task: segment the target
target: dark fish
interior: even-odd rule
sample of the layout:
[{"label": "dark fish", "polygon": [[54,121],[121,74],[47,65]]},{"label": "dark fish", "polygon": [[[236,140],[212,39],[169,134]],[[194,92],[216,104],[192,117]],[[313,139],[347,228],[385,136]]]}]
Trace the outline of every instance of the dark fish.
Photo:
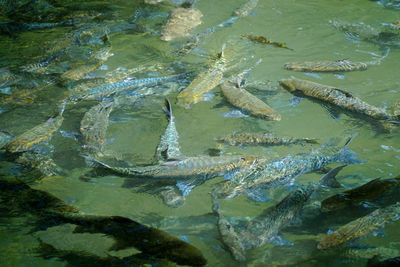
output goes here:
[{"label": "dark fish", "polygon": [[261,43],[264,44],[268,44],[273,45],[277,47],[288,49],[293,51],[293,49],[287,47],[285,43],[272,41],[266,38],[267,37],[253,35],[247,34],[242,35],[242,36],[247,38],[255,42]]},{"label": "dark fish", "polygon": [[304,80],[292,78],[293,79],[284,79],[279,81],[282,87],[292,93],[299,92],[307,96],[321,100],[350,111],[358,113],[372,118],[377,120],[381,120],[396,121],[400,120],[399,116],[394,115],[388,113],[385,109],[374,106],[369,104],[354,96],[349,92],[341,89]]},{"label": "dark fish", "polygon": [[318,244],[317,248],[321,250],[336,247],[344,244],[347,242],[366,235],[377,229],[384,227],[388,222],[397,220],[400,213],[400,203],[396,203],[396,204],[388,206],[384,208],[380,208],[365,216],[352,221],[333,232],[324,237]]},{"label": "dark fish", "polygon": [[400,184],[400,176],[396,176],[398,177],[383,180],[379,178],[373,180],[356,188],[334,195],[326,199],[321,202],[321,208],[326,211],[336,210],[339,209],[354,205],[363,201],[368,201],[378,197],[390,189]]},{"label": "dark fish", "polygon": [[149,227],[127,218],[119,216],[108,216],[88,215],[81,213],[76,209],[63,201],[44,191],[33,189],[21,181],[10,181],[0,180],[0,194],[3,203],[11,209],[18,209],[22,211],[31,213],[39,216],[48,223],[58,224],[71,223],[77,225],[75,232],[96,233],[101,233],[111,237],[116,241],[112,249],[119,250],[134,247],[146,254],[159,258],[165,258],[180,264],[197,266],[206,264],[206,260],[199,249],[167,233],[152,227]]},{"label": "dark fish", "polygon": [[231,145],[246,145],[250,144],[271,145],[284,145],[304,143],[317,143],[316,139],[312,138],[303,138],[283,137],[279,137],[269,132],[253,133],[249,133],[243,132],[245,133],[236,133],[227,135],[216,139],[217,142],[224,143]]}]

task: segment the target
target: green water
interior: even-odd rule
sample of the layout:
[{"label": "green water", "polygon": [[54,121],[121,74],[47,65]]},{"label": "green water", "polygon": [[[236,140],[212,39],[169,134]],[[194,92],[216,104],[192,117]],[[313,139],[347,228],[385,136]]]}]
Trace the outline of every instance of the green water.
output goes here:
[{"label": "green water", "polygon": [[[189,156],[205,155],[208,149],[218,147],[213,138],[236,131],[271,131],[280,136],[287,136],[316,138],[322,143],[333,137],[345,138],[355,135],[349,146],[364,163],[343,168],[338,178],[347,190],[378,177],[394,177],[400,175],[400,131],[398,126],[383,133],[367,120],[344,113],[335,118],[319,103],[304,98],[296,105],[291,105],[292,95],[276,85],[278,80],[292,76],[348,90],[368,103],[380,107],[390,107],[400,100],[400,84],[399,75],[400,51],[398,47],[391,47],[389,54],[382,62],[363,71],[340,73],[321,73],[314,75],[284,70],[283,65],[290,61],[334,60],[347,59],[366,62],[376,59],[371,53],[382,55],[387,48],[371,42],[346,38],[344,33],[333,27],[328,21],[337,20],[352,23],[364,23],[379,28],[380,23],[391,23],[399,18],[399,10],[386,8],[375,2],[365,0],[261,1],[248,16],[237,19],[231,26],[218,29],[203,39],[199,46],[190,53],[179,57],[172,54],[186,39],[170,42],[160,41],[160,31],[174,5],[162,4],[160,8],[150,7],[152,18],[142,17],[147,30],[139,32],[134,30],[109,33],[112,56],[91,74],[102,75],[119,67],[128,68],[163,63],[166,69],[149,74],[158,76],[171,71],[173,65],[198,74],[210,64],[210,56],[216,55],[226,43],[226,56],[232,59],[225,77],[250,67],[260,58],[262,62],[252,70],[249,81],[271,81],[270,92],[252,91],[282,115],[282,121],[268,121],[252,117],[234,118],[220,116],[232,109],[221,94],[218,86],[212,92],[216,95],[209,101],[202,101],[186,109],[174,105],[180,85],[174,84],[138,101],[115,110],[110,114],[106,150],[134,164],[151,162],[157,145],[167,123],[161,108],[166,96],[172,101],[182,154]],[[192,190],[182,208],[167,207],[157,195],[123,187],[125,177],[112,175],[95,177],[88,182],[79,178],[91,170],[83,159],[80,139],[70,138],[61,133],[79,133],[80,122],[85,112],[97,102],[93,100],[67,104],[62,126],[44,146],[51,151],[53,159],[65,172],[65,176],[43,177],[29,185],[50,193],[88,214],[124,216],[155,227],[187,240],[202,251],[210,266],[266,266],[296,264],[311,266],[332,265],[359,266],[365,264],[368,258],[351,256],[339,250],[324,252],[317,251],[316,245],[329,229],[337,229],[340,225],[333,220],[331,226],[324,221],[322,229],[300,218],[291,226],[279,231],[282,237],[293,242],[294,246],[274,246],[268,244],[247,252],[247,263],[236,263],[220,240],[216,226],[217,218],[212,214],[210,192],[212,185],[222,180],[222,176],[212,179]],[[31,214],[18,217],[2,217],[0,221],[0,266],[66,266],[66,262],[56,259],[39,257],[35,249],[38,245],[38,238],[60,249],[87,251],[103,257],[109,254],[120,256],[130,255],[133,251],[107,252],[112,241],[98,235],[72,234],[70,225],[54,227],[46,231],[30,233]],[[1,105],[0,129],[16,136],[45,121],[56,113],[60,102],[68,90],[64,84],[58,83],[34,94],[32,103]],[[71,32],[79,30],[71,26],[19,32],[12,36],[0,35],[0,67],[8,67],[13,71],[26,64],[34,62],[47,52],[46,45],[53,44]],[[193,32],[200,32],[231,18],[233,9],[245,2],[241,0],[210,1],[200,0],[194,6],[203,13],[202,22]],[[223,154],[252,154],[274,159],[289,154],[309,152],[319,145],[294,145],[287,147],[282,146],[240,148],[224,146]],[[220,201],[222,213],[228,217],[255,217],[273,202],[255,202],[241,196],[234,199]],[[369,235],[359,240],[355,244],[388,249],[400,250],[399,221],[384,227],[384,236]],[[113,19],[105,21],[109,27],[128,22],[133,16],[137,6],[135,1],[121,0],[109,4]],[[19,176],[27,171],[3,153],[1,157],[0,174],[5,177],[15,172]],[[272,46],[254,43],[241,37],[242,34],[262,35],[278,42],[285,42],[293,51]],[[57,70],[66,71],[74,59],[83,65],[87,57],[81,49],[57,66]],[[303,184],[320,179],[321,174],[309,173],[295,180]],[[272,201],[279,201],[289,192],[282,189],[271,193]],[[316,197],[311,200],[311,206],[338,190]],[[31,82],[27,77],[13,93]],[[345,212],[341,224],[348,222],[351,216]],[[36,83],[44,82],[44,76],[39,76]],[[86,25],[96,25],[89,19]]]}]

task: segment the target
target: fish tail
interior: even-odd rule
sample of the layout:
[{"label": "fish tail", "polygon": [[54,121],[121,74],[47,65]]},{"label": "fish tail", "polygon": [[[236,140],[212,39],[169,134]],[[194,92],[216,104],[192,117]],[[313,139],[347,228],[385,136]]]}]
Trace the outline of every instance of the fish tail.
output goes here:
[{"label": "fish tail", "polygon": [[64,99],[60,107],[59,115],[63,115],[64,110],[65,112],[65,107],[67,103],[67,101],[68,100]]},{"label": "fish tail", "polygon": [[376,65],[380,64],[383,59],[387,57],[390,51],[390,48],[387,48],[385,52],[383,53],[381,57],[376,60],[367,62],[368,65]]},{"label": "fish tail", "polygon": [[174,117],[172,113],[172,106],[168,98],[166,98],[165,101],[165,106],[163,107],[163,111],[165,112],[167,116],[170,121],[173,121]]},{"label": "fish tail", "polygon": [[397,102],[397,103],[392,106],[392,107],[388,109],[391,114],[396,118],[394,119],[400,120],[400,101]]},{"label": "fish tail", "polygon": [[213,204],[212,205],[212,209],[216,215],[217,214],[219,217],[220,213],[220,208],[219,204],[215,198],[212,199]]},{"label": "fish tail", "polygon": [[348,138],[344,146],[340,149],[339,154],[339,161],[348,164],[355,164],[362,163],[362,161],[360,160],[355,152],[348,148],[348,144],[352,141],[355,136],[355,134],[354,134],[349,138]]}]

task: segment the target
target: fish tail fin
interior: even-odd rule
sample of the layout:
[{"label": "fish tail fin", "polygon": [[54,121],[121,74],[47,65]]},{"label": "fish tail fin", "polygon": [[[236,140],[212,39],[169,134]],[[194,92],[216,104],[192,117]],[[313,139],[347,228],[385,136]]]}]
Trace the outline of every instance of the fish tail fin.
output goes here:
[{"label": "fish tail fin", "polygon": [[59,111],[59,115],[63,115],[64,110],[65,112],[66,103],[67,105],[67,101],[68,100],[64,99],[60,106]]},{"label": "fish tail fin", "polygon": [[339,166],[331,170],[320,179],[320,184],[323,186],[334,188],[338,188],[341,187],[341,184],[337,181],[336,176],[340,170],[347,166],[346,164]]},{"label": "fish tail fin", "polygon": [[212,209],[215,214],[219,216],[220,214],[220,208],[219,204],[215,198],[213,198],[212,201],[213,202],[212,205]]},{"label": "fish tail fin", "polygon": [[339,154],[339,161],[348,164],[355,164],[362,163],[362,161],[360,160],[355,152],[348,148],[348,144],[353,140],[356,135],[357,134],[353,134],[352,136],[348,138],[344,146],[340,149]]},{"label": "fish tail fin", "polygon": [[387,48],[385,52],[383,53],[381,57],[375,60],[367,62],[368,65],[376,65],[380,64],[383,59],[387,57],[390,51],[390,48]]},{"label": "fish tail fin", "polygon": [[172,107],[171,103],[167,97],[165,100],[165,104],[163,108],[163,110],[166,114],[169,120],[171,121],[175,118],[174,117],[172,113]]}]

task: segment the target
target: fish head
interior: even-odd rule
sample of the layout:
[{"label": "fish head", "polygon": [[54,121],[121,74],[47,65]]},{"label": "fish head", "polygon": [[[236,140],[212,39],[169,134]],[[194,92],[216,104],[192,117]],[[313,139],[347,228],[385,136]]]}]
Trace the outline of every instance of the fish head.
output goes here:
[{"label": "fish head", "polygon": [[294,79],[282,79],[278,81],[281,86],[282,87],[290,92],[292,92],[296,90],[295,84],[294,83]]},{"label": "fish head", "polygon": [[335,232],[334,232],[330,234],[329,234],[322,239],[317,246],[317,247],[319,250],[323,250],[328,248],[337,246],[345,242],[346,241],[345,237],[342,237],[341,239],[341,235],[340,235]]}]

